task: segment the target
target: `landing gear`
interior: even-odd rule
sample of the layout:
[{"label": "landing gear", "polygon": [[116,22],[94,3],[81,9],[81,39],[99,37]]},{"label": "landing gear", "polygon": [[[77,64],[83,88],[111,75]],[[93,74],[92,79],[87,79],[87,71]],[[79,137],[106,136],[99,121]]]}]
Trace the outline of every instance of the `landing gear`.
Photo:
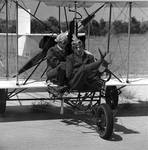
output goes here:
[{"label": "landing gear", "polygon": [[0,89],[0,114],[4,114],[6,109],[6,105],[7,95],[7,90],[5,89]]},{"label": "landing gear", "polygon": [[96,114],[96,119],[97,131],[99,134],[101,138],[106,139],[108,140],[111,136],[113,132],[113,117],[110,107],[106,104],[102,104],[98,106]]},{"label": "landing gear", "polygon": [[107,86],[105,92],[105,98],[106,102],[110,107],[112,109],[116,109],[118,105],[118,99],[119,101],[118,94],[119,96],[118,91],[118,90],[116,86]]}]

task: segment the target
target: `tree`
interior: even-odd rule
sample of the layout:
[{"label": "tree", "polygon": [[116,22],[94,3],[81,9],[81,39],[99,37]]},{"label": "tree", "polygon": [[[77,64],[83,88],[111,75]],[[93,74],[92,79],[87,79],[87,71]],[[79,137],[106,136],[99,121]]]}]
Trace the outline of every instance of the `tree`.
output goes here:
[{"label": "tree", "polygon": [[143,34],[147,32],[148,30],[148,21],[144,21],[146,22],[142,22],[140,28],[140,34]]},{"label": "tree", "polygon": [[101,35],[105,36],[107,32],[106,25],[106,23],[102,17],[100,20],[100,35]]},{"label": "tree", "polygon": [[137,35],[140,31],[140,22],[138,21],[137,20],[135,17],[132,17],[131,20],[131,33],[136,33]]},{"label": "tree", "polygon": [[[53,30],[55,33],[59,33],[59,24],[58,20],[54,17],[50,17],[46,20],[41,22],[44,22],[42,23],[38,21],[39,20],[33,19],[31,21],[31,33],[53,33]],[[94,18],[90,23],[90,35],[103,36],[105,36],[107,32],[108,26],[108,22],[105,22],[101,17],[100,22],[97,22]],[[138,20],[134,17],[132,17],[131,20],[131,33],[135,34],[142,34],[147,32],[148,30],[148,21],[143,22],[137,21]],[[127,33],[128,31],[128,22],[122,22],[122,20],[117,20],[112,23],[113,27],[113,32],[114,34],[118,34]],[[8,32],[12,33],[16,33],[16,20],[10,20],[8,23],[8,28],[9,26]],[[0,19],[0,31],[1,33],[5,33],[6,31],[6,20]],[[64,33],[67,29],[67,24],[66,22],[62,22],[60,23],[61,27],[61,29]],[[87,35],[88,31],[88,25],[86,25],[80,32],[86,33]]]},{"label": "tree", "polygon": [[46,22],[48,26],[52,28],[55,32],[59,32],[59,22],[56,18],[52,16],[53,17],[49,17]]},{"label": "tree", "polygon": [[48,23],[49,21],[49,25],[54,25],[52,26],[58,27],[59,26],[59,22],[58,21],[55,17],[52,16],[48,18],[47,21]]},{"label": "tree", "polygon": [[8,30],[10,33],[16,33],[16,20],[13,20],[9,21],[9,24],[10,26]]},{"label": "tree", "polygon": [[45,33],[44,30],[44,25],[35,19],[32,19],[31,22],[31,33]]},{"label": "tree", "polygon": [[117,20],[113,22],[113,28],[114,34],[118,34],[122,33],[122,21],[121,20]]},{"label": "tree", "polygon": [[64,32],[68,30],[67,25],[67,23],[65,22],[63,22],[59,25],[61,26],[61,30]]},{"label": "tree", "polygon": [[122,32],[120,33],[128,33],[128,23],[127,22],[123,22],[122,25],[122,29],[121,30]]},{"label": "tree", "polygon": [[[96,35],[100,36],[100,27],[99,23],[95,20],[92,20],[90,28],[90,34],[93,35],[91,34]],[[94,32],[91,32],[92,31]]]}]

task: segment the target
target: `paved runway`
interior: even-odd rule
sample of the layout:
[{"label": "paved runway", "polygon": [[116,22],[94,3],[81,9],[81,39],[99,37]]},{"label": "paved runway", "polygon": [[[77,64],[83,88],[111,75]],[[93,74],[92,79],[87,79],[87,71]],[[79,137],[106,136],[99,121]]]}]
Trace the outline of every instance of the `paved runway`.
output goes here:
[{"label": "paved runway", "polygon": [[[57,112],[59,112],[59,108],[53,108],[47,112],[43,113],[34,113],[30,111],[30,106],[24,105],[26,106],[8,106],[5,115],[0,117],[0,134],[1,132],[0,141],[0,150],[46,150],[76,150],[74,149],[81,150],[85,149],[92,150],[100,149],[111,150],[126,150],[124,149],[133,150],[140,150],[138,149],[146,150],[148,147],[147,138],[148,140],[148,113],[143,113],[143,114],[133,111],[129,110],[130,114],[128,112],[124,113],[121,109],[115,116],[114,132],[110,140],[104,140],[99,137],[95,130],[95,124],[89,118],[81,116],[82,115],[76,116],[72,114],[74,113],[69,112],[65,112],[65,115],[61,115]],[[136,110],[146,109],[141,107]]]},{"label": "paved runway", "polygon": [[56,106],[51,105],[49,109],[45,112],[36,113],[31,111],[32,106],[27,102],[22,102],[22,106],[17,102],[8,102],[8,106],[4,115],[0,117],[0,134],[1,132],[0,141],[0,150],[87,150],[94,150],[98,149],[103,150],[140,150],[138,149],[147,150],[148,148],[148,141],[147,143],[148,135],[148,105],[147,101],[141,101],[138,103],[134,103],[134,102],[130,105],[124,105],[120,104],[117,112],[114,117],[115,122],[114,125],[114,132],[110,140],[104,140],[99,137],[95,130],[95,123],[91,121],[89,117],[81,115],[75,115],[70,111],[65,111],[64,115],[59,115],[60,109],[58,106],[58,101]]}]

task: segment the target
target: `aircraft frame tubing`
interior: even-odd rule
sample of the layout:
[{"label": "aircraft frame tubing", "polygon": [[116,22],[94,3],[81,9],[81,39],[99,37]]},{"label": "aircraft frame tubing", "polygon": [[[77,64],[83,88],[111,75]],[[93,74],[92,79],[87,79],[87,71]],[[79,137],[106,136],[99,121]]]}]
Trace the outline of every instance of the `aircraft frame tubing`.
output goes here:
[{"label": "aircraft frame tubing", "polygon": [[19,98],[13,98],[16,96],[26,90],[28,89],[26,88],[22,89],[21,88],[18,92],[17,89],[15,89],[12,91],[7,93],[7,97],[6,101],[11,101],[24,100],[28,101],[31,100],[53,100],[53,97],[43,98],[36,98],[38,97],[32,98],[21,98],[17,99]]},{"label": "aircraft frame tubing", "polygon": [[36,101],[43,100],[53,100],[53,98],[18,98],[20,99],[16,98],[10,98],[12,99],[7,99],[7,101],[19,101],[17,100],[21,101],[19,100],[27,101],[38,100]]},{"label": "aircraft frame tubing", "polygon": [[[95,91],[87,92],[89,91],[83,92],[85,91],[81,92],[78,92],[78,95],[74,97],[63,97],[65,103],[73,107],[74,108],[80,109],[80,105],[81,107],[85,103],[87,103],[86,106],[91,107],[98,105],[100,105],[101,101],[102,98],[106,99],[105,98],[104,90],[102,89],[98,90],[100,91]],[[70,92],[72,93],[76,92],[74,91]]]},{"label": "aircraft frame tubing", "polygon": [[[94,104],[94,98],[96,91],[92,92],[87,92],[82,96],[81,94],[84,92],[79,92],[77,97],[75,98],[78,99],[74,102],[70,100],[66,103],[73,107],[74,111],[74,113],[76,109],[76,113],[79,114],[83,113],[88,115],[91,116],[92,120],[94,120],[96,123],[97,127],[96,129],[99,134],[101,138],[105,139],[109,139],[111,136],[113,132],[113,116],[110,108],[108,104],[102,103],[101,104],[101,99],[104,98],[105,100],[105,93],[104,86],[102,86],[97,92],[101,93],[96,97],[95,98],[97,98],[97,101],[96,99]],[[83,105],[84,101],[85,103],[87,98],[89,98],[90,99],[88,103]]]}]

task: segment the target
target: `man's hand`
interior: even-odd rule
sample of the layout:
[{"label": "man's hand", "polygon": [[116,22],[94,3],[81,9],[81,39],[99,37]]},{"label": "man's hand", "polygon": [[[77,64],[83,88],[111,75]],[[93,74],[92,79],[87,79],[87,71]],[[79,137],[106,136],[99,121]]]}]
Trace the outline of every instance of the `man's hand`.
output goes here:
[{"label": "man's hand", "polygon": [[61,70],[66,70],[66,62],[60,62],[60,65],[59,63],[58,68],[63,69]]},{"label": "man's hand", "polygon": [[58,57],[54,57],[50,58],[50,63],[52,66],[53,67],[57,67],[58,66],[60,62],[57,58]]}]

